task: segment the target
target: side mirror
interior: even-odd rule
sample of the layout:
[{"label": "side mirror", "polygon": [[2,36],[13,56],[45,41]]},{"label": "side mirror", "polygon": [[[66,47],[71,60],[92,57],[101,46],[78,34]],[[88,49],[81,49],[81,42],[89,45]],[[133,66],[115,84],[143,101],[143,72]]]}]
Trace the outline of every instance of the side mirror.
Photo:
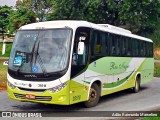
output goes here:
[{"label": "side mirror", "polygon": [[83,55],[84,49],[84,42],[79,42],[78,45],[78,55]]}]

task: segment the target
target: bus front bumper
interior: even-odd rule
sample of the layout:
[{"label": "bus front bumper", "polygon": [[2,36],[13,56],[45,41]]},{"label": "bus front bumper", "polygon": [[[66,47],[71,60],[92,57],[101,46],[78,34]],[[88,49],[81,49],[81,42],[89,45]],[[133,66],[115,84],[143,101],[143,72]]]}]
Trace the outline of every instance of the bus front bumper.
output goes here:
[{"label": "bus front bumper", "polygon": [[10,98],[16,100],[27,102],[32,102],[43,103],[50,104],[65,105],[69,105],[69,93],[68,84],[66,87],[59,91],[54,93],[49,91],[50,90],[46,90],[43,92],[36,92],[24,91],[17,88],[11,89],[13,88],[10,88],[7,84],[8,96]]}]

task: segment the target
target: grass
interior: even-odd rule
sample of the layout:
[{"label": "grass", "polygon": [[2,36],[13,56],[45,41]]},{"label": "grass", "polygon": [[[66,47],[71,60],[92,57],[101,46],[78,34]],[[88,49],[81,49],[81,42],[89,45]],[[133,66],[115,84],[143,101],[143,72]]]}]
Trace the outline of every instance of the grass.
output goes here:
[{"label": "grass", "polygon": [[145,117],[141,120],[160,120],[160,117]]},{"label": "grass", "polygon": [[0,57],[9,57],[12,46],[12,43],[6,43],[6,52],[3,56],[2,53],[2,49],[3,43],[0,43]]},{"label": "grass", "polygon": [[153,111],[158,111],[153,113],[153,114],[157,114],[157,116],[156,117],[152,116],[154,117],[142,117],[144,118],[140,120],[160,120],[160,114],[159,109],[157,109]]},{"label": "grass", "polygon": [[0,60],[0,90],[6,90],[6,86],[7,82],[6,83],[7,79],[7,66],[5,66],[2,64],[4,60]]}]

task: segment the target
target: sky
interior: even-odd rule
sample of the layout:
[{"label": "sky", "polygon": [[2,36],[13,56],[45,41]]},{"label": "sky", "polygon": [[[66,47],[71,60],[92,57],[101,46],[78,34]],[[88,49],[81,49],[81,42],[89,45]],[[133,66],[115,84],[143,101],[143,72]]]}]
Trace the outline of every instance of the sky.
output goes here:
[{"label": "sky", "polygon": [[14,6],[16,2],[16,0],[0,0],[0,6],[4,6],[5,5],[10,6]]}]

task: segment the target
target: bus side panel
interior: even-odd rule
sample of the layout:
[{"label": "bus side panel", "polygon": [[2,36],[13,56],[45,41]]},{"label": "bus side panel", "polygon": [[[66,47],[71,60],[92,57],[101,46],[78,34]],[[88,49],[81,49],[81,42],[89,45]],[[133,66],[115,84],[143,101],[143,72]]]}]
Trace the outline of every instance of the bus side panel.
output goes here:
[{"label": "bus side panel", "polygon": [[80,102],[86,101],[88,97],[88,86],[84,85],[84,73],[81,74],[71,80],[70,81],[70,93],[69,91],[70,97],[70,104],[72,104]]},{"label": "bus side panel", "polygon": [[154,59],[152,58],[147,58],[144,63],[142,67],[141,74],[141,84],[143,84],[149,82],[149,81],[153,80],[153,75],[154,77],[153,73],[154,75]]},{"label": "bus side panel", "polygon": [[117,84],[119,83],[114,83],[111,85],[109,86],[113,86],[112,87],[105,89],[103,89],[102,95],[104,95],[112,93],[123,90],[125,89],[134,87],[135,81],[137,74],[141,74],[141,84],[146,83],[149,81],[151,81],[153,78],[154,62],[153,58],[147,58],[145,59],[144,59],[142,63],[140,65],[136,71],[134,71],[132,75],[125,78],[126,79],[126,83],[125,81],[121,86],[117,87],[115,87],[115,89],[113,84]]},{"label": "bus side panel", "polygon": [[104,57],[99,59],[98,59],[90,64],[87,71],[85,73],[85,77],[89,78],[87,79],[89,80],[85,82],[92,82],[93,79],[97,77],[98,77],[102,84],[102,89],[101,96],[112,93],[126,89],[134,87],[136,76],[139,73],[141,73],[144,62],[145,64],[146,58],[140,58],[122,57]]},{"label": "bus side panel", "polygon": [[85,77],[87,77],[89,81],[87,82],[91,82],[97,78],[97,80],[100,80],[102,85],[102,89],[101,96],[125,89],[126,89],[133,86],[134,84],[134,76],[132,79],[131,77],[134,73],[134,69],[131,69],[131,66],[133,66],[134,62],[132,59],[133,58],[125,57],[104,57],[99,59],[98,59],[92,62],[89,66],[87,71],[86,72]]}]

